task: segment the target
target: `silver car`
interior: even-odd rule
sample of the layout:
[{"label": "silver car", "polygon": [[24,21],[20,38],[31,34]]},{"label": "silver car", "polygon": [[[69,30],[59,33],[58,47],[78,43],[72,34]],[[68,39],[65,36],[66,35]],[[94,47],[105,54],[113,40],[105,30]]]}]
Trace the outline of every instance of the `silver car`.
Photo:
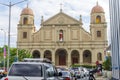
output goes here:
[{"label": "silver car", "polygon": [[13,63],[10,69],[6,78],[2,80],[60,80],[58,76],[57,70],[55,68],[52,64],[48,62],[34,61],[34,58],[33,60],[32,58],[33,61],[29,61],[25,62],[27,61],[21,62],[17,62]]}]

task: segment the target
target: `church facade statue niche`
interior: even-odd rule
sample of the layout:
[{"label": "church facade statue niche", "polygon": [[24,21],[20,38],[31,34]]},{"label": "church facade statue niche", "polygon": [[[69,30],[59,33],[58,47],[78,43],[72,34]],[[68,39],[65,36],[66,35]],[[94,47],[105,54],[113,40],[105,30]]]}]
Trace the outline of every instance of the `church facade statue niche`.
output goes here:
[{"label": "church facade statue niche", "polygon": [[59,41],[63,41],[63,30],[60,30],[59,33]]}]

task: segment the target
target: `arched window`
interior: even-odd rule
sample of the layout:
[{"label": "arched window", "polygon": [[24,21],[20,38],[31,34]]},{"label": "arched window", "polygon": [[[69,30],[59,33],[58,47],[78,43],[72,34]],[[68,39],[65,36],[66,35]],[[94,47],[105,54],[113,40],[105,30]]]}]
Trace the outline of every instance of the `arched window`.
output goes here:
[{"label": "arched window", "polygon": [[63,41],[63,30],[60,30],[59,33],[59,41]]},{"label": "arched window", "polygon": [[28,18],[26,16],[23,20],[23,24],[25,25],[28,24]]},{"label": "arched window", "polygon": [[97,31],[97,37],[101,37],[101,31]]},{"label": "arched window", "polygon": [[96,23],[101,23],[101,16],[98,15],[96,18]]},{"label": "arched window", "polygon": [[97,54],[97,58],[100,62],[102,59],[102,54],[100,53]]}]

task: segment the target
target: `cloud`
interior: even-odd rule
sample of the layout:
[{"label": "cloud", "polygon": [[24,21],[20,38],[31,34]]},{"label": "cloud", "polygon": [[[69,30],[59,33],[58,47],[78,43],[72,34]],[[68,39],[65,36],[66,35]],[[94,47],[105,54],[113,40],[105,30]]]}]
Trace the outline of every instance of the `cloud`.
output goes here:
[{"label": "cloud", "polygon": [[[29,0],[29,7],[33,10],[35,18],[35,25],[38,31],[39,27],[40,29],[41,20],[41,16],[44,16],[44,20],[46,20],[51,17],[58,13],[59,13],[61,6],[60,8],[60,3],[62,3],[62,6],[63,12],[76,19],[79,20],[79,16],[82,15],[82,19],[84,24],[83,26],[85,29],[85,30],[89,31],[90,20],[90,16],[91,10],[96,4],[96,1],[98,0]],[[16,34],[17,36],[17,25],[19,21],[20,17],[20,14],[23,8],[25,8],[27,6],[26,2],[24,3],[22,3],[18,5],[16,5],[12,7],[11,26],[11,34]],[[0,6],[0,28],[2,28],[6,30],[7,32],[8,30],[8,16],[9,18],[8,13],[8,7],[2,6]],[[99,0],[99,6],[100,4],[103,8],[105,12],[106,20],[108,23],[108,40],[110,36],[109,31],[110,30],[109,27],[109,0]],[[0,0],[0,2],[8,4],[8,2],[11,0]],[[17,38],[14,38],[12,44],[16,45],[16,42]],[[17,1],[15,0],[15,1],[13,0],[13,3]]]}]

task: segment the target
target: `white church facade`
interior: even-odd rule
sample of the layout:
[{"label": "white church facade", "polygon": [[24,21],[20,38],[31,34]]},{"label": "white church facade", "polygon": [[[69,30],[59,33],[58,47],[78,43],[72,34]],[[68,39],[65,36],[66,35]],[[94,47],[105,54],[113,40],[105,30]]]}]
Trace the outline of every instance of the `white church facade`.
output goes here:
[{"label": "white church facade", "polygon": [[104,51],[107,46],[108,46],[107,35],[107,25],[105,17],[105,13],[103,9],[100,5],[96,4],[97,5],[93,7],[91,11],[90,18],[90,30],[88,33],[83,27],[82,19],[81,15],[79,20],[78,20],[64,13],[62,10],[58,13],[52,17],[47,20],[44,21],[42,17],[41,24],[41,26],[39,30],[37,31],[35,30],[34,19],[34,15],[32,9],[31,9],[27,7],[23,9],[20,16],[20,20],[17,28],[18,32],[17,41],[17,45],[18,49],[25,49],[30,51],[34,59],[35,58],[47,58],[51,60],[55,65],[60,66],[69,66],[73,64],[95,64],[96,61],[104,62]]}]

